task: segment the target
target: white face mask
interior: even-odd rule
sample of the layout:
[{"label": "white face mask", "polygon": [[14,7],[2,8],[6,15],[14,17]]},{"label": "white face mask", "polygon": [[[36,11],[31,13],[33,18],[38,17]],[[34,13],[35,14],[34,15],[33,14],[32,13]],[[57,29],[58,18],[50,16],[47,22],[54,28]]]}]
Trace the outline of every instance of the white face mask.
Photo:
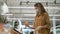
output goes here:
[{"label": "white face mask", "polygon": [[38,11],[40,10],[36,9],[34,10]]}]

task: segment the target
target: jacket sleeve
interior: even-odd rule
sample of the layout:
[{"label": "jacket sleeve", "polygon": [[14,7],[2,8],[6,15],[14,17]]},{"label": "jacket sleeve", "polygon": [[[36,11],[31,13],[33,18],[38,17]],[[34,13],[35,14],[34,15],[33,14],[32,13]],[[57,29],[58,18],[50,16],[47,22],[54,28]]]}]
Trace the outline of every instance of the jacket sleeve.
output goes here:
[{"label": "jacket sleeve", "polygon": [[45,18],[44,16],[45,20],[46,25],[45,23],[45,25],[47,29],[50,29],[51,24],[50,26],[50,20],[48,14],[45,14]]}]

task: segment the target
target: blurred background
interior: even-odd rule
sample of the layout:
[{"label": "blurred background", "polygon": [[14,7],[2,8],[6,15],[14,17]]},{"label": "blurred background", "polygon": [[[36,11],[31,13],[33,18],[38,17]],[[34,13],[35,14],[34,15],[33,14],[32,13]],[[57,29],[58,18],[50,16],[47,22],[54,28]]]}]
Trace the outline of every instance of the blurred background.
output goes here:
[{"label": "blurred background", "polygon": [[12,22],[17,19],[18,21],[18,18],[21,22],[21,25],[24,25],[24,23],[27,19],[28,20],[30,25],[33,25],[34,21],[34,16],[35,18],[36,13],[34,9],[34,4],[38,2],[42,3],[48,13],[50,17],[50,22],[51,20],[50,24],[51,22],[51,33],[54,34],[60,34],[60,0],[0,0],[0,6],[3,6],[1,7],[0,8],[2,8],[2,10],[0,10],[0,14],[5,16],[6,18],[7,16],[7,20],[12,24],[15,24],[13,23]]}]

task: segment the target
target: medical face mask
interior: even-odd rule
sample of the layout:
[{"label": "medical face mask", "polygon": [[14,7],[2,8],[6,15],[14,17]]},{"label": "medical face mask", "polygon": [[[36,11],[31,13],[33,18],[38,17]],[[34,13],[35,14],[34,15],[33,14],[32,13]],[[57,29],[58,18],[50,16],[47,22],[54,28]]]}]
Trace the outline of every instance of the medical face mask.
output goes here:
[{"label": "medical face mask", "polygon": [[38,11],[40,10],[36,9],[34,10]]}]

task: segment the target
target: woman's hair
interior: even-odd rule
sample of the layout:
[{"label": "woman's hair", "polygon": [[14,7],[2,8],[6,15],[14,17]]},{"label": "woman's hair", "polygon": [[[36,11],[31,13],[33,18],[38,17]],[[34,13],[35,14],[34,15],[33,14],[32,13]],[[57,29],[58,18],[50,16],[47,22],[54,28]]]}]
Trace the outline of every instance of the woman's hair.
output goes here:
[{"label": "woman's hair", "polygon": [[36,17],[37,16],[38,16],[42,15],[46,12],[42,4],[41,3],[37,3],[33,6],[38,7],[42,8],[40,10],[42,11],[37,11]]}]

